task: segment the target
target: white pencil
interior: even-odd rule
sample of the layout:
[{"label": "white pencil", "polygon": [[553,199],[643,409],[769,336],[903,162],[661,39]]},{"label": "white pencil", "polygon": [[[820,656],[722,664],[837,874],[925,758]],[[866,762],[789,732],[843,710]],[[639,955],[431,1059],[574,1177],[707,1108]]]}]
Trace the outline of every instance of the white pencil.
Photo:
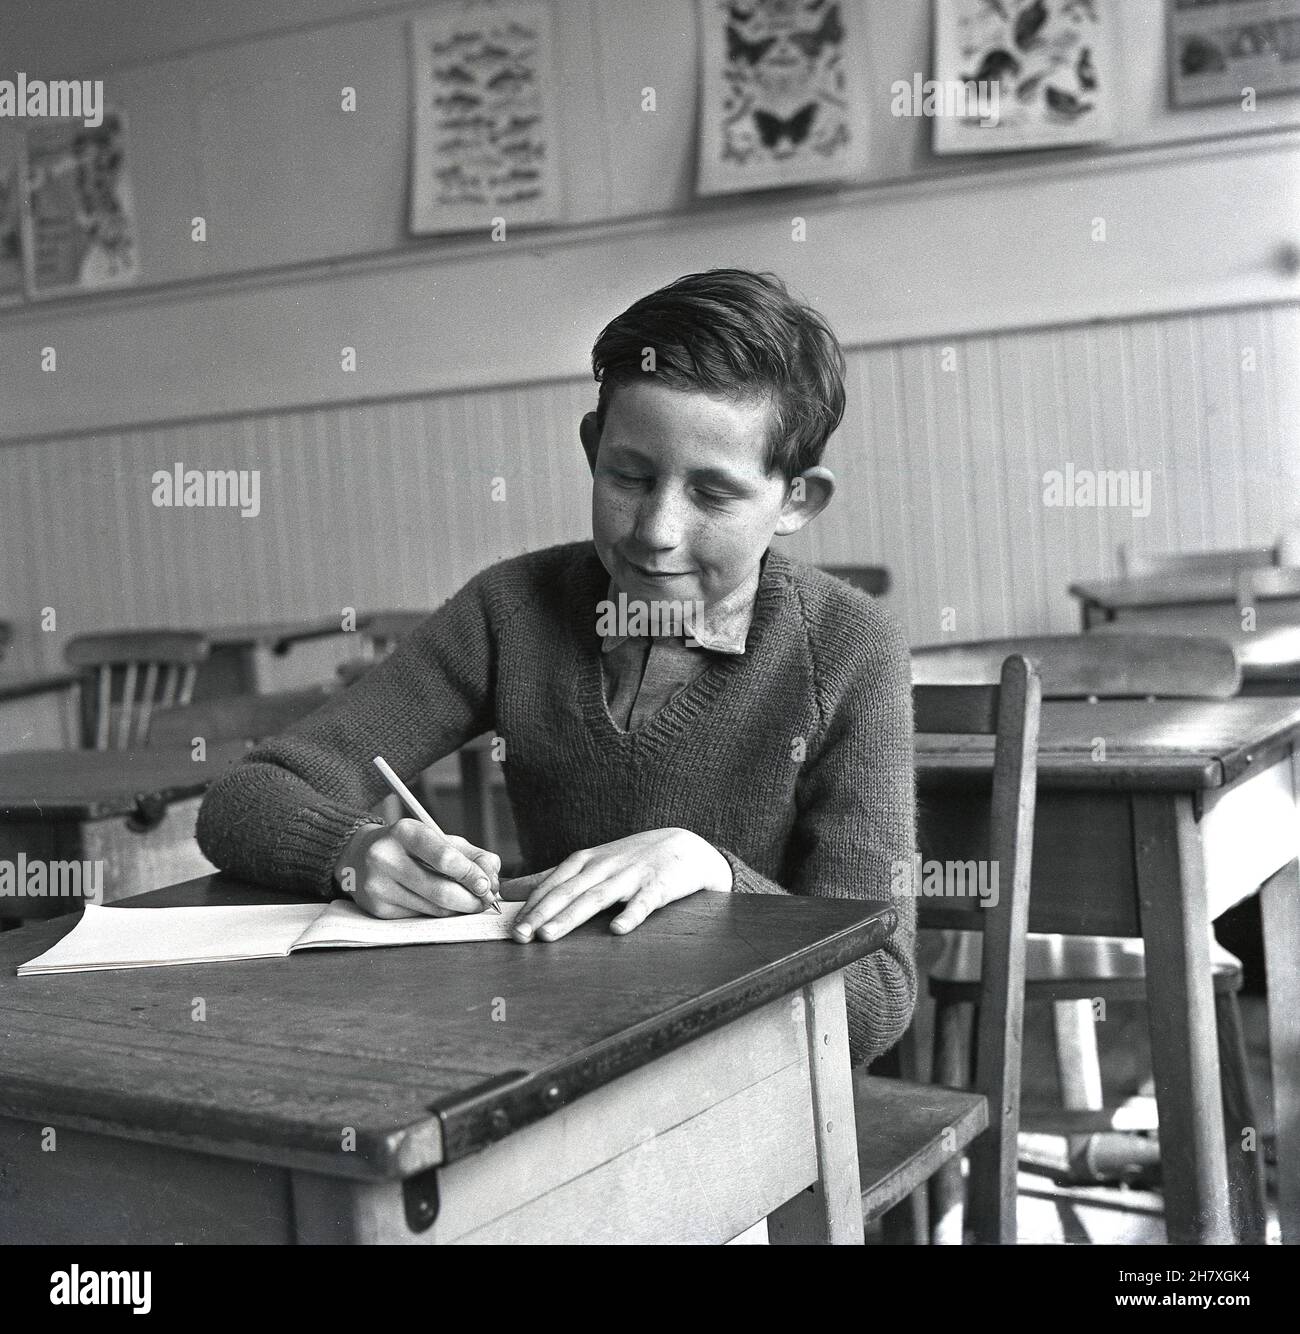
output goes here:
[{"label": "white pencil", "polygon": [[[383,757],[377,756],[372,760],[394,792],[403,802],[413,816],[440,837],[447,837],[432,817]],[[499,895],[494,894],[489,904],[499,915],[501,912]]]}]

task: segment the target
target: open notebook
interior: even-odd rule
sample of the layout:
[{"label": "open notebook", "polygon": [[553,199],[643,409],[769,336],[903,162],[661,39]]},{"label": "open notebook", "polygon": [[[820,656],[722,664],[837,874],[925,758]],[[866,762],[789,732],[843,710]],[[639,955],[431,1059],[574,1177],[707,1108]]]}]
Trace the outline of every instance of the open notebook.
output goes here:
[{"label": "open notebook", "polygon": [[384,920],[370,917],[350,902],[341,900],[325,904],[183,908],[122,908],[87,904],[78,925],[43,955],[17,967],[18,976],[27,975],[176,965],[286,956],[297,950],[472,942],[508,938],[510,925],[524,904],[502,902],[500,915],[493,911],[443,918],[417,917]]}]

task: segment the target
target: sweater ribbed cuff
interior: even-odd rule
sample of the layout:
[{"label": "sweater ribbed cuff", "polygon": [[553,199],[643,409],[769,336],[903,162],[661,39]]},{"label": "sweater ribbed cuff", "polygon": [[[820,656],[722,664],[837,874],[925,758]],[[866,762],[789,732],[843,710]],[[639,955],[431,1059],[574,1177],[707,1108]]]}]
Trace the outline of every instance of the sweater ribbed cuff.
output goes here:
[{"label": "sweater ribbed cuff", "polygon": [[298,820],[282,832],[276,846],[277,865],[282,865],[291,881],[328,899],[335,897],[334,870],[347,845],[358,830],[367,825],[381,825],[385,823],[369,814],[361,814],[350,808],[330,803],[303,809]]},{"label": "sweater ribbed cuff", "polygon": [[733,879],[731,892],[746,894],[785,894],[789,891],[756,871],[740,858],[725,848],[717,848],[731,866]]}]

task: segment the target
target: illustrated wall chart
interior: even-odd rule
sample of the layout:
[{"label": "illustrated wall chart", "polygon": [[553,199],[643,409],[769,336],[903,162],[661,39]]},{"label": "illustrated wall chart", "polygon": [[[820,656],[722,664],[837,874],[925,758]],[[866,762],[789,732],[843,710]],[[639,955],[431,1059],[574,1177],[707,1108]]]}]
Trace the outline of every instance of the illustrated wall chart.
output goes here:
[{"label": "illustrated wall chart", "polygon": [[28,295],[35,297],[120,285],[134,281],[139,275],[138,229],[127,161],[127,124],[122,112],[106,109],[101,125],[89,127],[78,121],[49,121],[28,128],[25,137],[26,196],[22,211],[23,252]]},{"label": "illustrated wall chart", "polygon": [[1244,100],[1250,92],[1257,96],[1300,91],[1300,0],[1167,0],[1169,17],[1170,87],[1173,106],[1188,106]]},{"label": "illustrated wall chart", "polygon": [[866,170],[868,143],[864,21],[860,5],[842,0],[699,0],[702,38],[697,189],[702,195],[846,179]]},{"label": "illustrated wall chart", "polygon": [[508,225],[553,222],[562,215],[555,123],[557,105],[551,6],[534,0],[518,0],[512,3],[441,9],[411,22],[414,122],[410,229],[414,234],[483,229],[500,216]]},{"label": "illustrated wall chart", "polygon": [[[933,147],[936,153],[985,152],[1055,147],[1104,141],[1116,134],[1116,66],[1113,55],[1113,0],[935,0],[935,81],[941,89],[973,84],[983,95],[963,113],[934,115]],[[992,105],[994,115],[983,114]]]}]

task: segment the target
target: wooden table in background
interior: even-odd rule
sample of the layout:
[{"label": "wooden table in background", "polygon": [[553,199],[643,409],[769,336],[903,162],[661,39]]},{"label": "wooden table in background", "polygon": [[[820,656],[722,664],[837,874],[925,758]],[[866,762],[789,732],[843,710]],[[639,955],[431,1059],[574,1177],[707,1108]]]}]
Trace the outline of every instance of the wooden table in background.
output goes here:
[{"label": "wooden table in background", "polygon": [[[1081,581],[1069,585],[1069,593],[1081,602],[1082,629],[1087,630],[1104,621],[1118,620],[1133,628],[1159,629],[1160,614],[1217,608],[1227,611],[1240,627],[1239,615],[1236,611],[1236,577],[1231,575],[1190,572],[1172,572],[1160,574]],[[1292,623],[1300,621],[1300,599],[1283,599],[1268,602],[1269,615]],[[1262,614],[1259,624],[1267,623]]]},{"label": "wooden table in background", "polygon": [[1129,620],[1109,622],[1093,627],[1098,633],[1148,630],[1157,633],[1197,637],[1211,635],[1227,641],[1232,647],[1242,670],[1242,695],[1300,695],[1300,613],[1294,621],[1282,622],[1272,605],[1257,608],[1257,629],[1248,631],[1241,628],[1240,613],[1234,608],[1217,607],[1159,612],[1143,625]]},{"label": "wooden table in background", "polygon": [[[281,661],[294,649],[312,642],[335,638],[350,640],[347,651],[356,654],[355,633],[340,630],[340,618],[335,616],[322,619],[194,627],[208,638],[211,648],[210,657],[200,668],[196,682],[194,700],[200,701],[233,694],[262,693],[334,679],[334,664],[325,669],[306,673],[307,679],[299,679],[292,673],[285,674]],[[363,629],[365,617],[358,620],[358,630]]]},{"label": "wooden table in background", "polygon": [[[668,906],[625,937],[608,933],[608,914],[554,945],[480,944],[302,953],[283,959],[17,979],[13,968],[55,943],[71,922],[41,922],[0,937],[0,1242],[321,1242],[488,1243],[723,1242],[768,1218],[773,1241],[862,1241],[855,1126],[841,969],[881,944],[890,924],[850,901],[701,893]],[[131,906],[297,901],[212,877],[142,897]],[[55,1127],[58,1152],[42,1152],[42,1126]]]},{"label": "wooden table in background", "polygon": [[[1171,1242],[1230,1242],[1224,1135],[1209,950],[1211,920],[1258,890],[1261,894],[1277,1139],[1279,1212],[1284,1241],[1300,1242],[1300,778],[1300,700],[1236,698],[1222,701],[1045,701],[1042,711],[1030,927],[1035,932],[1140,937],[1145,941],[1149,1024],[1159,1117],[1167,1228]],[[916,749],[921,800],[942,811],[943,845],[926,846],[926,858],[967,860],[987,846],[987,786],[993,769],[990,739],[919,736]]]},{"label": "wooden table in background", "polygon": [[[0,858],[16,862],[22,853],[28,861],[102,861],[105,903],[214,869],[199,851],[194,836],[198,807],[206,787],[248,752],[244,742],[210,745],[205,761],[195,761],[188,748],[143,747],[132,751],[18,751],[0,758]],[[0,918],[37,917],[80,910],[79,901],[18,897],[0,900]]]}]

